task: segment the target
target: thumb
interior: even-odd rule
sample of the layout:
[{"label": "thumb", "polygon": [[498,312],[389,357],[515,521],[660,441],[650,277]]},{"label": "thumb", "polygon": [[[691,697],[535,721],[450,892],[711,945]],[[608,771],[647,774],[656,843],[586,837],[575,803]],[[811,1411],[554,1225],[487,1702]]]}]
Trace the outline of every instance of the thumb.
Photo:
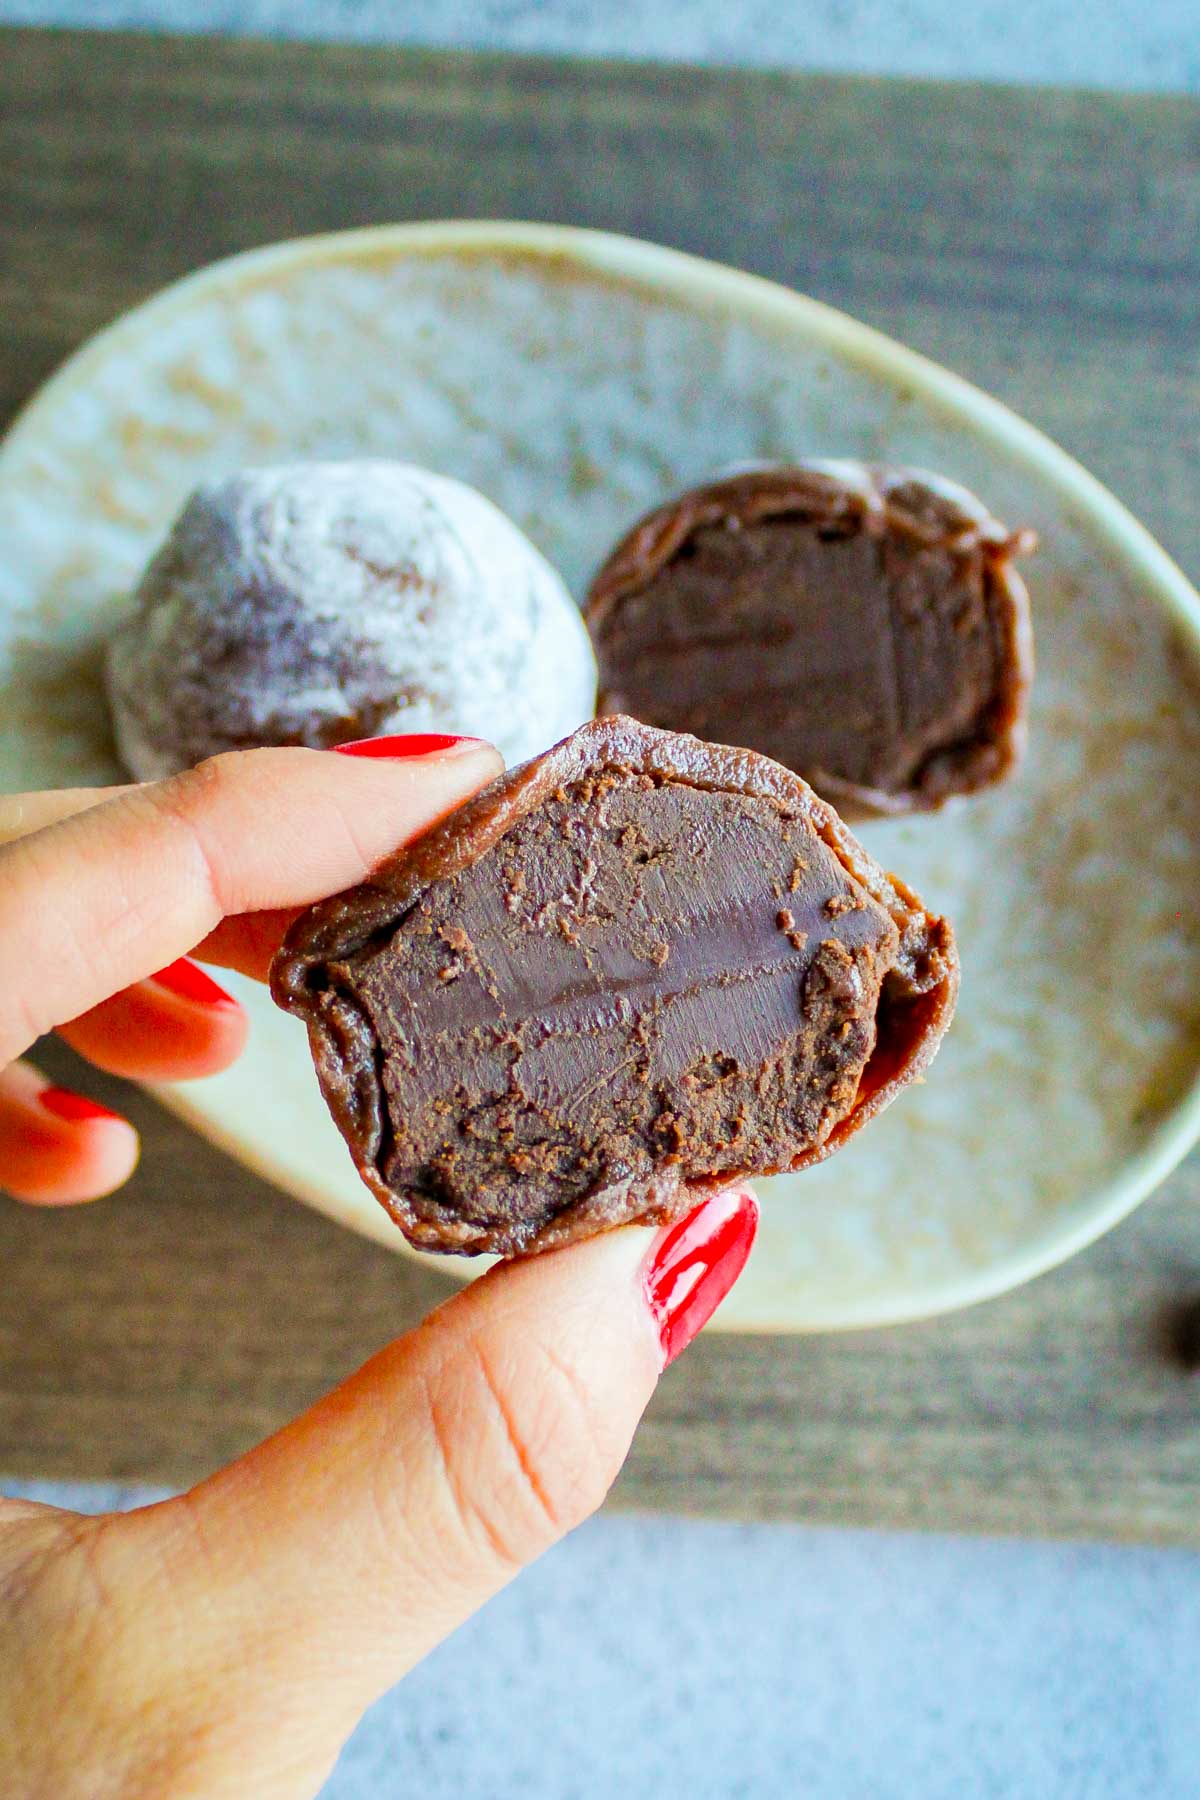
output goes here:
[{"label": "thumb", "polygon": [[[222,1768],[244,1793],[248,1765],[269,1756],[271,1773],[252,1787],[260,1795],[308,1792],[303,1775],[319,1781],[364,1709],[509,1579],[598,1507],[615,1477],[661,1369],[705,1323],[746,1263],[758,1215],[753,1195],[735,1188],[707,1200],[681,1224],[655,1234],[629,1227],[532,1260],[495,1269],[382,1352],[302,1417],[235,1464],[177,1500],[111,1522],[108,1549],[142,1577],[135,1613],[152,1641],[156,1681],[204,1723],[203,1746],[211,1767],[196,1792],[223,1794]],[[278,1770],[285,1748],[291,1776]]]}]

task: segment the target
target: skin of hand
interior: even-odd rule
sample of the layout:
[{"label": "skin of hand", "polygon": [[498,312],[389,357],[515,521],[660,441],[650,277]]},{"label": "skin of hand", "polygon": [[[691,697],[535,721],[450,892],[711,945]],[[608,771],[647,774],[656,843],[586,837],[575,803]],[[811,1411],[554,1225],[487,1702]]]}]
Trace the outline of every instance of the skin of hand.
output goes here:
[{"label": "skin of hand", "polygon": [[[601,1504],[663,1367],[695,1336],[742,1270],[758,1217],[751,1193],[731,1188],[666,1232],[627,1228],[526,1262],[497,1267],[385,1349],[298,1420],[188,1493],[134,1512],[90,1518],[20,1501],[0,1501],[0,1792],[9,1800],[293,1799],[315,1795],[364,1709],[507,1581]],[[500,769],[496,753],[475,739],[396,738],[357,747],[358,755],[273,748],[225,755],[162,783],[0,799],[0,1185],[29,1204],[60,1205],[95,1198],[121,1184],[137,1162],[137,1136],[126,1120],[49,1084],[22,1054],[53,1029],[98,1067],[136,1079],[175,1080],[225,1068],[245,1044],[245,1014],[185,953],[262,978],[286,923],[303,905],[362,879],[382,857],[460,803]]]}]

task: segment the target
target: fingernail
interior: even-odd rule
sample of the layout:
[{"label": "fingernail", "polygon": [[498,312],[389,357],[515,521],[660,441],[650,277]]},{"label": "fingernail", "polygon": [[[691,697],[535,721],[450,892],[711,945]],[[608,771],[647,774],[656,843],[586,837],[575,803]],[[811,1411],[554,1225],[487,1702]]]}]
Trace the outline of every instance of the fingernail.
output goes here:
[{"label": "fingernail", "polygon": [[99,1119],[119,1119],[120,1115],[108,1108],[84,1096],[57,1086],[48,1086],[38,1093],[37,1098],[42,1107],[55,1116],[68,1121],[77,1122]]},{"label": "fingernail", "polygon": [[338,753],[355,756],[388,759],[415,758],[483,745],[485,740],[469,736],[438,733],[413,733],[415,734],[384,736],[353,741],[332,746]]},{"label": "fingernail", "polygon": [[728,1190],[701,1204],[683,1220],[666,1230],[649,1255],[644,1277],[645,1293],[658,1325],[664,1368],[674,1360],[706,1324],[734,1284],[747,1261],[757,1228],[759,1206],[748,1190]]},{"label": "fingernail", "polygon": [[187,957],[183,957],[157,972],[148,979],[172,994],[194,1003],[213,1008],[231,1008],[239,1006],[237,1000],[212,979],[200,966]]}]

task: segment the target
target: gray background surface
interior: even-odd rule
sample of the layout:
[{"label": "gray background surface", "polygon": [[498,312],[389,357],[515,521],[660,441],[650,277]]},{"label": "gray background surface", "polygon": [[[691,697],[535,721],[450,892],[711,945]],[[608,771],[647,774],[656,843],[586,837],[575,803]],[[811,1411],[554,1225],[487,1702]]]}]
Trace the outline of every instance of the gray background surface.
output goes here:
[{"label": "gray background surface", "polygon": [[[321,1800],[838,1800],[1190,1800],[1200,1791],[1200,1718],[1195,1684],[1200,1558],[1188,1553],[621,1518],[601,1518],[584,1527],[492,1603],[370,1712],[347,1748]],[[135,1491],[10,1482],[6,1491],[91,1509],[144,1497]]]},{"label": "gray background surface", "polygon": [[[1077,1800],[1186,1800],[1200,1792],[1200,1719],[1194,1674],[1200,1643],[1200,1556],[1179,1552],[600,1518],[493,1603],[365,1719],[326,1790],[326,1800],[406,1795],[571,1800],[650,1795],[712,1800],[779,1795],[818,1800]],[[229,30],[444,45],[1200,91],[1200,21],[1196,0],[1093,0],[1087,8],[1043,0],[825,0],[809,5],[730,0],[500,1],[428,0],[421,8],[353,0],[0,0],[0,22]],[[89,1508],[138,1500],[137,1492],[7,1483],[4,1490]]]},{"label": "gray background surface", "polygon": [[1200,18],[1195,0],[900,0],[483,0],[425,0],[421,5],[385,0],[0,0],[0,18],[9,22],[231,31],[585,55],[612,55],[893,74],[936,75],[1175,89],[1200,87]]}]

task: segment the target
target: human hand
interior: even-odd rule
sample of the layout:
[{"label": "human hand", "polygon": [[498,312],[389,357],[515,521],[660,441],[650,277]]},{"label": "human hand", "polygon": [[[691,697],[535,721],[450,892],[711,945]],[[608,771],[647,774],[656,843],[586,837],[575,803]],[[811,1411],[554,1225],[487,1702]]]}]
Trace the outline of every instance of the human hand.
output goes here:
[{"label": "human hand", "polygon": [[[91,1519],[21,1502],[0,1502],[0,1793],[10,1800],[314,1795],[364,1709],[521,1568],[597,1507],[618,1469],[661,1369],[697,1332],[738,1276],[752,1242],[757,1209],[746,1191],[729,1190],[665,1233],[630,1228],[486,1275],[380,1354],[299,1420],[185,1495],[137,1512]],[[120,1184],[136,1161],[136,1135],[123,1119],[56,1091],[20,1056],[52,1028],[100,1067],[135,1078],[165,1080],[211,1072],[235,1058],[246,1036],[242,1010],[181,956],[197,946],[204,959],[262,977],[286,923],[300,905],[361,879],[382,856],[465,798],[498,769],[494,753],[470,740],[421,757],[396,739],[385,758],[270,749],[217,759],[182,778],[132,789],[23,797],[0,806],[0,1183],[42,1205],[92,1198]]]}]

